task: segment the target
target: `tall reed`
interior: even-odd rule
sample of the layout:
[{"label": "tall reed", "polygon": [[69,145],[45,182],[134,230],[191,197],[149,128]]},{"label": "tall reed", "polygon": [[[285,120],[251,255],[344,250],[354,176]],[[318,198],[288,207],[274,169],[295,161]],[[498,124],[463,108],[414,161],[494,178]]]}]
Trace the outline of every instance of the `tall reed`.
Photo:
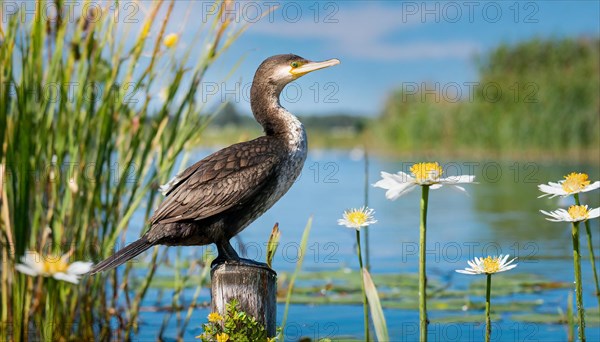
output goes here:
[{"label": "tall reed", "polygon": [[[162,0],[124,4],[117,1],[102,3],[84,1],[82,8],[66,9],[67,3],[61,0],[50,1],[40,0],[26,8],[36,7],[34,13],[3,13],[9,20],[0,26],[0,169],[2,173],[0,219],[2,251],[0,320],[11,329],[0,329],[1,339],[15,341],[40,337],[51,340],[87,339],[102,340],[130,338],[136,332],[139,309],[158,264],[160,252],[155,248],[146,277],[132,286],[132,268],[84,278],[78,286],[46,278],[34,278],[14,271],[15,264],[29,251],[38,251],[42,256],[59,255],[71,250],[71,259],[97,261],[108,256],[122,244],[130,226],[143,226],[156,203],[157,187],[169,178],[179,154],[199,137],[210,115],[202,115],[205,109],[197,94],[209,68],[243,31],[244,26],[235,23],[224,11],[233,1],[214,2],[215,10],[201,23],[191,28],[183,20],[174,17],[175,2]],[[176,23],[182,24],[176,35],[189,35],[187,44],[166,44],[167,29]],[[51,7],[62,9],[55,18],[45,12]],[[167,91],[164,100],[155,96],[162,87]],[[145,207],[145,216],[133,215]]]}]

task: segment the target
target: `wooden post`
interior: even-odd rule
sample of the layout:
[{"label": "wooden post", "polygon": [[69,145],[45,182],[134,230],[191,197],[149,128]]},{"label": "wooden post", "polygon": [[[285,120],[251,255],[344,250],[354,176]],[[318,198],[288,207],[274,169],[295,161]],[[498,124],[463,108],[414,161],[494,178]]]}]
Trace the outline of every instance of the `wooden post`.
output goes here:
[{"label": "wooden post", "polygon": [[224,316],[226,312],[226,304],[235,299],[239,302],[241,310],[253,317],[259,322],[264,325],[268,337],[274,337],[276,333],[276,306],[277,274],[265,264],[251,264],[227,261],[212,268],[211,273],[211,295],[212,299],[211,304],[212,312],[218,312]]}]

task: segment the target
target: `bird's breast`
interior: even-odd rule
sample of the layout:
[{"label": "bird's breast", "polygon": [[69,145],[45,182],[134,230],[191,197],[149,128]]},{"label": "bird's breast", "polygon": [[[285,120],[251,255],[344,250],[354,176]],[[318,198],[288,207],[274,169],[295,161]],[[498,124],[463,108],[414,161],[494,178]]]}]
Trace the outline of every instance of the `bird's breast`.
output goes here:
[{"label": "bird's breast", "polygon": [[273,193],[272,200],[274,203],[286,193],[296,180],[301,173],[305,161],[307,156],[307,137],[303,126],[299,122],[293,131],[292,129],[287,135],[285,153],[283,156],[277,172],[277,182],[275,190]]},{"label": "bird's breast", "polygon": [[287,144],[287,157],[282,164],[283,174],[287,175],[286,180],[292,183],[295,181],[300,174],[307,156],[307,137],[303,125],[298,122],[298,125],[288,134],[289,138]]}]

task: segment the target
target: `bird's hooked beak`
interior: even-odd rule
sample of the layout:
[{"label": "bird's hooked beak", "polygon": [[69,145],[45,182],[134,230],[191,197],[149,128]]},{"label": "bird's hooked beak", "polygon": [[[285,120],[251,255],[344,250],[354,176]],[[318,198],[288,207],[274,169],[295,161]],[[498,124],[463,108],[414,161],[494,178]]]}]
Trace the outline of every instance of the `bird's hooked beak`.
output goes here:
[{"label": "bird's hooked beak", "polygon": [[299,77],[311,72],[317,70],[340,64],[340,62],[337,58],[319,62],[308,62],[297,67],[292,67],[290,73],[295,77]]}]

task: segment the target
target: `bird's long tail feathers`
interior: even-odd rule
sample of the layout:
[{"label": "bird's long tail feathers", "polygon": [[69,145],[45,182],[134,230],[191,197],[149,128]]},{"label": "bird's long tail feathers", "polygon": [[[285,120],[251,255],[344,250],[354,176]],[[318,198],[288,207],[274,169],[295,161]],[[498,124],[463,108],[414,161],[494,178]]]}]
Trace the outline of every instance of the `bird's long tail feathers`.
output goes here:
[{"label": "bird's long tail feathers", "polygon": [[93,266],[89,273],[90,274],[94,274],[103,271],[109,270],[114,268],[126,262],[135,257],[146,250],[153,245],[143,237],[128,245],[124,248],[118,251],[114,254],[108,258]]}]

